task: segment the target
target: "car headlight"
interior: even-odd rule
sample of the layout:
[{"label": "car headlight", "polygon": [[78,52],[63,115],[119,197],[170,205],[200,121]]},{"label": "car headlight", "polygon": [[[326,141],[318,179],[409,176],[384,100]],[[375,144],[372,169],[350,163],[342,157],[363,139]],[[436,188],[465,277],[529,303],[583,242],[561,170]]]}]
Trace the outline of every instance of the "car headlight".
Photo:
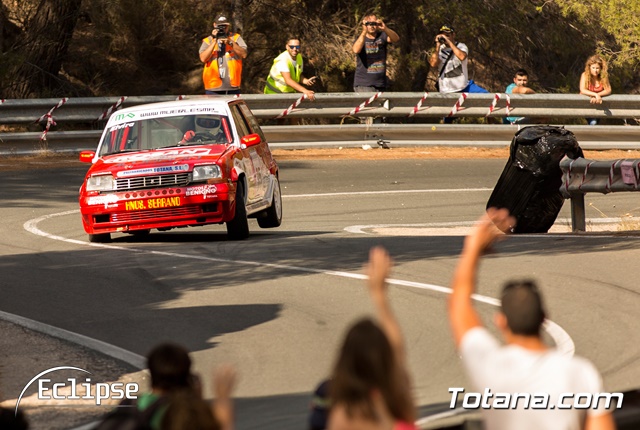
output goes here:
[{"label": "car headlight", "polygon": [[88,191],[112,191],[114,188],[114,180],[113,176],[109,174],[110,175],[99,175],[88,177],[86,189]]},{"label": "car headlight", "polygon": [[195,182],[207,180],[207,179],[220,178],[221,176],[221,171],[218,165],[205,165],[201,166],[195,166],[193,170],[193,176],[192,180]]}]

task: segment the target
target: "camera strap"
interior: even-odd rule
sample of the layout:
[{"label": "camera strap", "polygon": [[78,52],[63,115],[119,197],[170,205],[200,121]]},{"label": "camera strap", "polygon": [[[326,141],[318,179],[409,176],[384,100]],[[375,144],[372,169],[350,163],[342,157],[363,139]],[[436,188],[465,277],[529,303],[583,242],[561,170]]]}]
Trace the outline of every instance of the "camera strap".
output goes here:
[{"label": "camera strap", "polygon": [[[450,53],[444,63],[440,71],[439,75],[438,80],[443,76],[445,70],[448,63],[454,54],[453,49],[452,49]],[[456,43],[456,48],[458,45],[458,43]]]}]

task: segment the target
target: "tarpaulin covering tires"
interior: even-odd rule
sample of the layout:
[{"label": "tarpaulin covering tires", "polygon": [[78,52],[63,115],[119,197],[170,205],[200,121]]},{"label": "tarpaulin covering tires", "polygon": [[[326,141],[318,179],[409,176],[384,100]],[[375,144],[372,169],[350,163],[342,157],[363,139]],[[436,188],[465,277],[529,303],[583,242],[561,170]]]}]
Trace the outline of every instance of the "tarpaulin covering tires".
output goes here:
[{"label": "tarpaulin covering tires", "polygon": [[562,127],[550,126],[529,126],[518,131],[511,142],[509,159],[487,203],[487,207],[506,208],[518,221],[512,233],[546,233],[554,223],[565,200],[559,191],[562,181],[562,172],[558,164],[565,155],[573,159],[583,156],[582,150],[572,132]]}]

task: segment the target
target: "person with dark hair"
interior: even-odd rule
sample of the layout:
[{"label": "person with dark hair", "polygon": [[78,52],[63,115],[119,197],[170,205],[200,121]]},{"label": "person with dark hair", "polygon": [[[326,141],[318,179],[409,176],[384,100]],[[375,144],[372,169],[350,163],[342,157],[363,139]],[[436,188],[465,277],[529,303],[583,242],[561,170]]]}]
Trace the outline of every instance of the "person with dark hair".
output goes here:
[{"label": "person with dark hair", "polygon": [[193,388],[186,388],[178,390],[170,394],[170,401],[161,421],[161,430],[232,430],[234,426],[233,403],[231,396],[236,381],[236,372],[232,366],[225,365],[218,368],[214,373],[213,380],[215,395],[214,403],[209,403],[203,399],[200,390]]},{"label": "person with dark hair", "polygon": [[267,77],[265,87],[263,91],[266,94],[271,94],[292,93],[299,92],[305,94],[309,100],[315,100],[315,93],[304,86],[311,86],[315,84],[317,77],[313,76],[309,78],[303,76],[304,65],[303,58],[301,54],[301,43],[299,38],[293,37],[288,39],[283,52],[275,58],[273,64]]},{"label": "person with dark hair", "polygon": [[406,363],[404,341],[400,328],[391,309],[388,299],[386,279],[392,266],[391,258],[383,247],[375,247],[370,250],[369,262],[365,270],[368,276],[368,287],[378,318],[377,322],[369,318],[360,319],[348,331],[344,340],[332,373],[330,388],[331,406],[328,429],[333,430],[357,428],[380,429],[415,429],[415,411],[411,394],[410,379]]},{"label": "person with dark hair", "polygon": [[136,404],[137,408],[142,411],[152,407],[157,409],[150,418],[150,425],[155,430],[160,429],[163,416],[168,406],[170,395],[176,392],[191,389],[200,390],[200,386],[195,376],[191,372],[191,360],[187,349],[177,344],[171,343],[162,343],[153,348],[147,356],[147,364],[151,379],[151,392],[141,394],[138,398]]},{"label": "person with dark hair", "polygon": [[[508,85],[505,90],[505,94],[535,94],[535,91],[528,87],[528,72],[523,68],[517,70],[513,78],[513,82]],[[523,117],[507,117],[503,120],[505,124],[523,124],[528,123],[527,119]]]},{"label": "person with dark hair", "polygon": [[387,81],[386,71],[387,53],[387,45],[399,42],[400,38],[398,34],[390,28],[380,19],[373,13],[366,13],[361,21],[361,32],[354,42],[352,47],[352,51],[356,56],[356,68],[353,85],[355,93],[384,91],[388,88]]},{"label": "person with dark hair", "polygon": [[596,407],[584,408],[564,407],[530,408],[526,396],[541,395],[549,396],[550,402],[561,401],[563,393],[601,393],[603,389],[600,375],[592,363],[583,358],[565,355],[547,346],[540,335],[546,315],[540,291],[532,281],[520,281],[508,282],[502,291],[500,311],[495,315],[494,321],[507,344],[503,347],[482,324],[478,312],[474,309],[472,297],[475,289],[478,269],[481,258],[498,238],[515,226],[516,219],[505,209],[489,208],[471,233],[465,238],[463,249],[452,280],[452,291],[448,304],[448,311],[453,337],[472,385],[480,393],[516,394],[525,396],[513,405],[513,400],[506,407],[493,402],[497,399],[487,399],[491,407],[482,409],[486,430],[525,429],[615,429],[611,412],[602,401]]}]

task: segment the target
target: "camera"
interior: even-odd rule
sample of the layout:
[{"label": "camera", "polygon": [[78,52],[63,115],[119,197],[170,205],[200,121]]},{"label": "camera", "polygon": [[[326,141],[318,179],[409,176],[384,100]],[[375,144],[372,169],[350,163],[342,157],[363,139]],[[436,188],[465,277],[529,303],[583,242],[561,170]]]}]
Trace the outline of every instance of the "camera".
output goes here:
[{"label": "camera", "polygon": [[446,40],[443,36],[439,36],[438,39],[437,39],[440,44],[446,44]]},{"label": "camera", "polygon": [[227,38],[228,36],[227,30],[227,26],[225,25],[216,25],[215,28],[217,31],[217,38]]}]

